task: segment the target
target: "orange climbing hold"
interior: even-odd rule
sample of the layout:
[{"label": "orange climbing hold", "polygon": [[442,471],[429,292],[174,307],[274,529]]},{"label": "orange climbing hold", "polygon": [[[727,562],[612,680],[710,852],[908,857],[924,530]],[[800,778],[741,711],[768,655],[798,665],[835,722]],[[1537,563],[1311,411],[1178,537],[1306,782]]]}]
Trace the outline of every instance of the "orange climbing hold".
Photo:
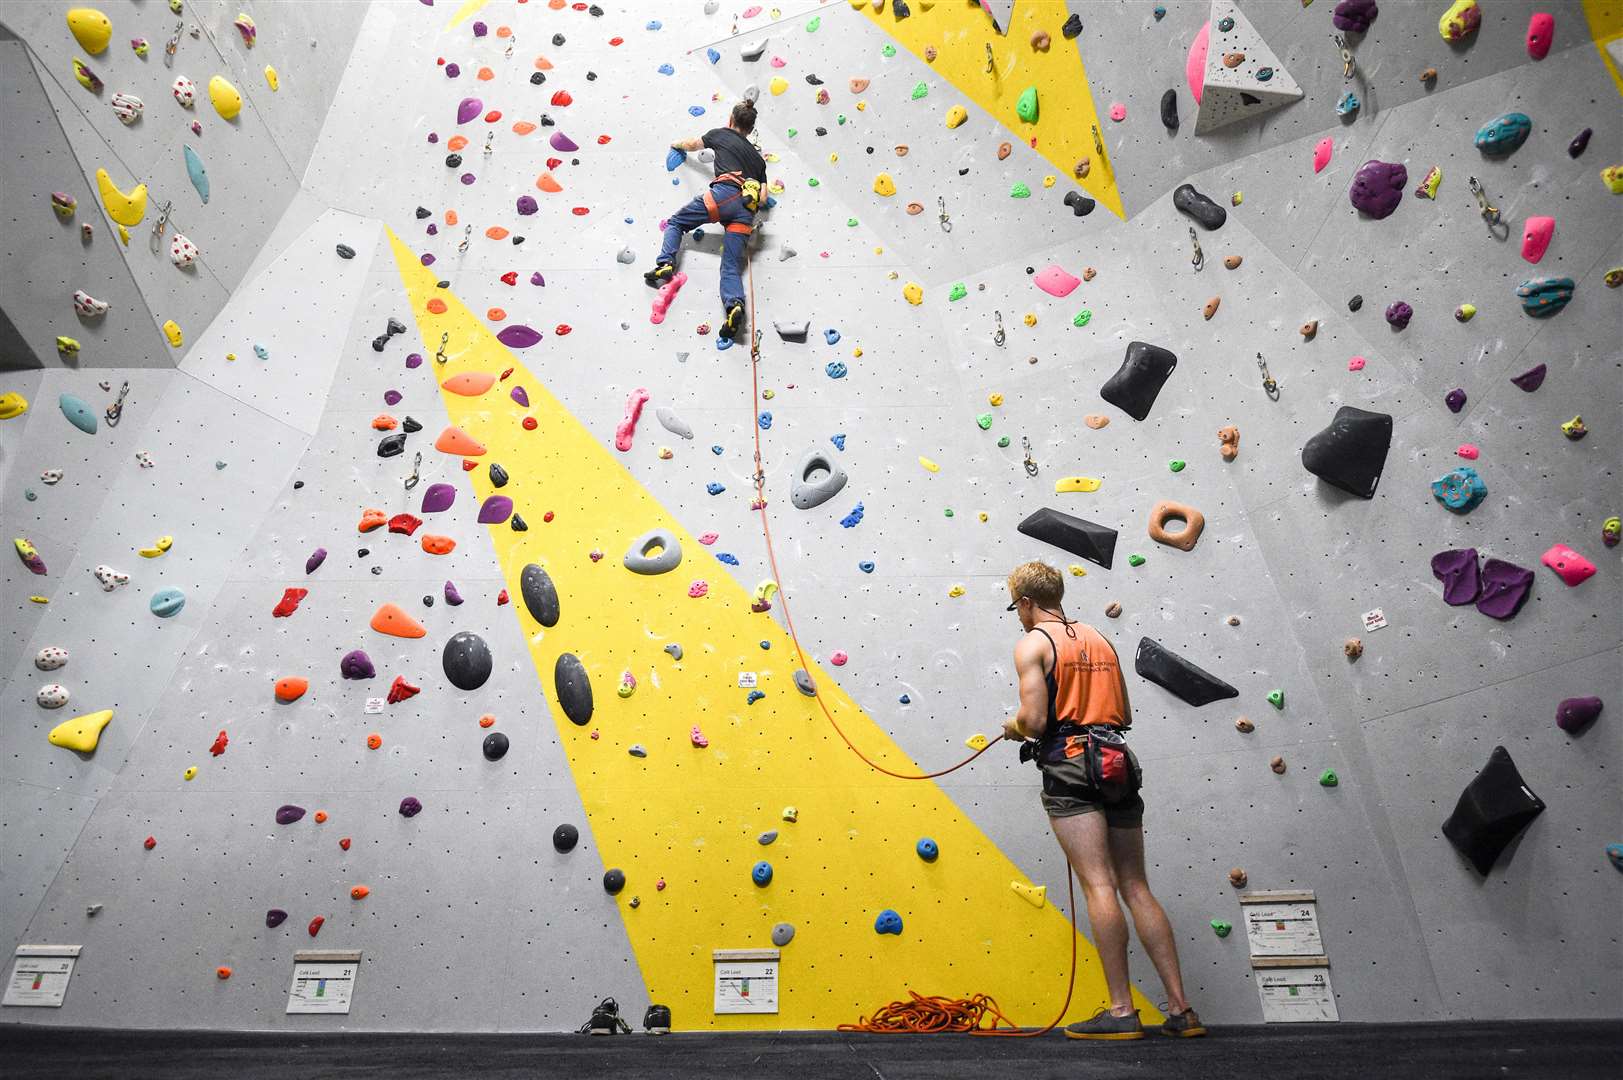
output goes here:
[{"label": "orange climbing hold", "polygon": [[484,714],[478,721],[481,728],[488,728],[494,725],[496,719],[493,714]]},{"label": "orange climbing hold", "polygon": [[527,135],[533,132],[536,128],[535,124],[528,121],[521,120],[515,122],[512,126],[512,131],[521,136]]},{"label": "orange climbing hold", "polygon": [[387,516],[383,510],[372,508],[367,508],[363,511],[358,527],[359,532],[366,533],[383,526],[387,521]]},{"label": "orange climbing hold", "polygon": [[452,425],[445,428],[437,438],[434,444],[435,448],[444,453],[467,457],[478,457],[486,454],[486,447],[457,426]]},{"label": "orange climbing hold", "polygon": [[227,980],[233,975],[233,969],[228,966],[221,966],[216,968],[216,975],[219,980]]},{"label": "orange climbing hold", "polygon": [[455,152],[462,150],[467,146],[469,141],[465,136],[459,134],[451,137],[448,141],[447,146],[448,150]]},{"label": "orange climbing hold", "polygon": [[447,209],[444,215],[445,224],[452,226],[458,224],[458,216],[454,209]]},{"label": "orange climbing hold", "polygon": [[498,39],[506,39],[512,35],[512,31],[510,27],[506,25],[499,25],[495,32]]},{"label": "orange climbing hold", "polygon": [[546,70],[553,70],[553,66],[549,60],[543,56],[537,56],[534,62],[535,69],[546,71]]},{"label": "orange climbing hold", "polygon": [[350,891],[350,895],[353,900],[360,900],[369,895],[370,891],[368,887],[364,885],[356,885]]},{"label": "orange climbing hold", "polygon": [[449,554],[456,547],[454,539],[448,536],[432,534],[425,534],[421,539],[421,545],[426,554],[441,555]]},{"label": "orange climbing hold", "polygon": [[328,814],[324,811],[318,811],[314,812],[313,819],[316,824],[324,824],[328,819]]},{"label": "orange climbing hold", "polygon": [[297,676],[289,676],[277,680],[274,684],[274,694],[277,701],[284,703],[290,703],[300,698],[307,692],[309,685],[308,679]]},{"label": "orange climbing hold", "polygon": [[377,733],[370,733],[366,739],[366,743],[369,748],[374,750],[378,749],[382,746],[383,742],[381,735]]},{"label": "orange climbing hold", "polygon": [[371,420],[371,426],[374,430],[385,431],[392,430],[398,426],[398,421],[393,417],[387,414],[380,414]]},{"label": "orange climbing hold", "polygon": [[395,603],[385,603],[377,609],[370,621],[370,627],[375,631],[387,635],[411,639],[418,639],[427,636],[427,630]]},{"label": "orange climbing hold", "polygon": [[499,307],[492,307],[487,309],[486,318],[493,322],[497,322],[504,321],[508,315],[505,310]]},{"label": "orange climbing hold", "polygon": [[350,849],[351,843],[351,837],[341,837],[338,843],[341,849],[346,851]]},{"label": "orange climbing hold", "polygon": [[426,305],[426,310],[432,314],[443,314],[448,310],[445,301],[437,297],[430,299]]},{"label": "orange climbing hold", "polygon": [[551,193],[557,193],[563,190],[562,186],[554,179],[550,172],[543,172],[538,178],[536,182],[536,187],[543,191]]},{"label": "orange climbing hold", "polygon": [[485,232],[486,237],[493,240],[500,240],[509,237],[509,230],[498,225],[489,227]]},{"label": "orange climbing hold", "polygon": [[479,81],[490,81],[495,78],[493,70],[487,67],[481,67],[476,76]]},{"label": "orange climbing hold", "polygon": [[442,389],[459,395],[472,397],[482,395],[495,384],[495,375],[491,372],[469,371],[455,375],[440,385]]}]

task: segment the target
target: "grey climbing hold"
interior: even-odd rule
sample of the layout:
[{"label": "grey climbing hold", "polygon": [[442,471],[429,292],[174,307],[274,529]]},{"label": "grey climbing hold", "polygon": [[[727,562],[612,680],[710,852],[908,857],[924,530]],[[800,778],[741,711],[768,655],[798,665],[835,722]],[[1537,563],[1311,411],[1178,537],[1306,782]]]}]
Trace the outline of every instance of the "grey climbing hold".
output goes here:
[{"label": "grey climbing hold", "polygon": [[572,723],[582,727],[591,721],[593,710],[592,692],[589,675],[581,661],[574,653],[561,653],[556,662],[554,674],[555,691],[561,706]]},{"label": "grey climbing hold", "polygon": [[629,247],[621,249],[617,254],[616,258],[618,263],[627,265],[632,264],[636,261],[636,256]]},{"label": "grey climbing hold", "polygon": [[804,510],[819,506],[839,493],[847,483],[847,476],[843,469],[822,449],[814,447],[803,454],[793,476],[791,484],[791,501],[796,508]]},{"label": "grey climbing hold", "polygon": [[658,407],[655,411],[656,419],[666,430],[684,439],[694,439],[694,433],[691,425],[667,407]]},{"label": "grey climbing hold", "polygon": [[774,320],[774,327],[781,340],[793,343],[803,343],[807,340],[809,333],[809,320],[794,322],[783,320]]},{"label": "grey climbing hold", "polygon": [[336,252],[340,258],[347,259],[353,259],[356,253],[354,249],[345,244],[340,243],[336,247]]},{"label": "grey climbing hold", "polygon": [[641,744],[634,744],[628,748],[628,755],[639,758],[647,758],[647,749]]},{"label": "grey climbing hold", "polygon": [[671,530],[664,528],[656,528],[635,540],[624,555],[623,562],[625,567],[635,573],[646,575],[658,575],[674,570],[682,561],[682,551],[679,541]]},{"label": "grey climbing hold", "polygon": [[1174,207],[1181,212],[1191,217],[1208,230],[1218,230],[1226,221],[1226,211],[1211,199],[1197,191],[1192,185],[1185,183],[1174,189],[1172,196]]},{"label": "grey climbing hold", "polygon": [[740,51],[741,60],[749,62],[758,61],[764,54],[770,42],[770,37],[762,37],[759,41],[741,46]]},{"label": "grey climbing hold", "polygon": [[470,631],[461,631],[451,637],[444,647],[442,658],[442,665],[447,679],[459,689],[466,691],[476,690],[487,682],[493,670],[493,660],[489,647],[482,637]]},{"label": "grey climbing hold", "polygon": [[817,692],[815,684],[808,672],[803,669],[797,669],[793,677],[797,690],[809,697],[815,697]]},{"label": "grey climbing hold", "polygon": [[779,834],[777,830],[768,830],[758,835],[757,840],[758,844],[764,846],[772,844],[777,838]]},{"label": "grey climbing hold", "polygon": [[790,943],[795,935],[795,928],[793,924],[783,922],[774,925],[771,931],[771,940],[775,946],[782,947]]},{"label": "grey climbing hold", "polygon": [[560,601],[554,585],[549,576],[539,565],[531,563],[525,566],[521,574],[520,593],[526,608],[532,617],[544,627],[554,627],[560,618]]},{"label": "grey climbing hold", "polygon": [[663,651],[677,661],[681,660],[683,656],[683,650],[681,644],[672,642],[664,646]]}]

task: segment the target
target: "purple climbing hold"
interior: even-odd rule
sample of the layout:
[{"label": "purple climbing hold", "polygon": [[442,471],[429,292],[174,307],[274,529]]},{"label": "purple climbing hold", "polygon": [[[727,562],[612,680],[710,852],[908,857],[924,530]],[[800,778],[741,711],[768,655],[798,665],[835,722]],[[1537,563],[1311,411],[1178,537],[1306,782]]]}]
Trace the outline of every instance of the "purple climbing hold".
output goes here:
[{"label": "purple climbing hold", "polygon": [[500,524],[508,520],[513,514],[513,501],[510,497],[502,495],[491,495],[486,498],[480,508],[477,519],[479,524]]},{"label": "purple climbing hold", "polygon": [[354,650],[344,656],[341,660],[340,666],[341,676],[346,679],[357,680],[374,678],[376,674],[375,666],[366,653],[362,650]]},{"label": "purple climbing hold", "polygon": [[313,573],[316,569],[320,567],[327,557],[327,550],[323,547],[318,547],[307,559],[305,565],[305,572],[308,574]]},{"label": "purple climbing hold", "polygon": [[475,174],[469,173],[463,173],[459,178],[460,182],[465,186],[470,186],[477,181]]},{"label": "purple climbing hold", "polygon": [[545,281],[543,275],[538,271],[532,273],[530,279],[530,283],[535,286],[545,286]]},{"label": "purple climbing hold", "polygon": [[1463,388],[1455,388],[1446,394],[1445,403],[1450,411],[1457,414],[1462,410],[1467,400],[1467,395]]},{"label": "purple climbing hold", "polygon": [[266,926],[269,928],[274,928],[282,924],[288,918],[288,913],[284,910],[272,908],[267,911],[265,919]]},{"label": "purple climbing hold", "polygon": [[555,131],[548,140],[553,149],[563,153],[570,153],[579,150],[579,146],[565,134],[561,131]]},{"label": "purple climbing hold", "polygon": [[408,796],[403,798],[399,806],[399,814],[404,817],[408,818],[413,817],[423,809],[421,802],[415,797]]},{"label": "purple climbing hold", "polygon": [[1541,363],[1522,374],[1512,377],[1511,381],[1519,388],[1525,392],[1534,392],[1542,385],[1547,373],[1547,364]]},{"label": "purple climbing hold", "polygon": [[520,385],[515,385],[510,392],[510,396],[513,401],[522,407],[528,407],[530,403],[525,388]]},{"label": "purple climbing hold", "polygon": [[523,349],[537,344],[542,338],[541,334],[528,326],[521,324],[513,324],[502,329],[497,335],[498,340],[505,346],[512,349]]},{"label": "purple climbing hold", "polygon": [[451,606],[459,606],[465,601],[456,586],[452,581],[447,580],[444,585],[443,591],[445,602]]},{"label": "purple climbing hold", "polygon": [[1485,561],[1482,571],[1482,593],[1477,604],[1478,610],[1488,616],[1502,621],[1510,619],[1518,612],[1530,592],[1534,579],[1533,571],[1498,559],[1490,558]]},{"label": "purple climbing hold", "polygon": [[436,257],[431,253],[425,253],[420,256],[420,263],[425,267],[431,266],[436,262]]},{"label": "purple climbing hold", "polygon": [[445,73],[447,77],[453,79],[459,77],[461,70],[459,65],[454,62],[446,64]]},{"label": "purple climbing hold", "polygon": [[448,509],[454,504],[456,496],[456,489],[454,485],[447,483],[436,483],[429,486],[425,492],[422,500],[421,509],[422,513],[437,513]]},{"label": "purple climbing hold", "polygon": [[307,812],[304,808],[289,803],[278,808],[275,814],[276,824],[285,825],[294,823],[302,819]]},{"label": "purple climbing hold", "polygon": [[385,392],[384,399],[386,404],[391,407],[398,404],[403,398],[402,393],[395,389],[391,389]]},{"label": "purple climbing hold", "polygon": [[487,25],[481,21],[475,21],[472,25],[472,32],[474,37],[479,38],[486,36],[488,29]]},{"label": "purple climbing hold", "polygon": [[1598,697],[1577,697],[1565,699],[1559,703],[1556,715],[1556,723],[1564,731],[1570,734],[1577,734],[1598,717],[1603,707],[1603,700]]},{"label": "purple climbing hold", "polygon": [[469,97],[462,99],[458,106],[457,113],[457,124],[463,124],[479,116],[483,110],[483,105],[479,98]]},{"label": "purple climbing hold", "polygon": [[415,369],[421,365],[424,361],[424,357],[418,353],[410,353],[405,360],[405,365],[407,369]]},{"label": "purple climbing hold", "polygon": [[1451,606],[1461,606],[1475,602],[1481,592],[1481,581],[1476,548],[1445,551],[1433,556],[1431,562],[1432,573],[1444,584],[1443,600]]},{"label": "purple climbing hold", "polygon": [[538,212],[538,201],[533,197],[527,194],[519,197],[516,203],[517,213],[521,216],[527,216],[532,215]]},{"label": "purple climbing hold", "polygon": [[1403,301],[1395,301],[1385,309],[1385,320],[1396,329],[1402,330],[1408,325],[1414,313],[1412,306]]},{"label": "purple climbing hold", "polygon": [[1349,199],[1355,208],[1375,219],[1383,219],[1393,212],[1401,200],[1408,178],[1407,170],[1402,163],[1388,163],[1373,159],[1362,164],[1355,174],[1349,193]]},{"label": "purple climbing hold", "polygon": [[1333,25],[1340,30],[1357,33],[1366,33],[1379,14],[1377,0],[1341,0],[1334,9],[1332,15]]}]

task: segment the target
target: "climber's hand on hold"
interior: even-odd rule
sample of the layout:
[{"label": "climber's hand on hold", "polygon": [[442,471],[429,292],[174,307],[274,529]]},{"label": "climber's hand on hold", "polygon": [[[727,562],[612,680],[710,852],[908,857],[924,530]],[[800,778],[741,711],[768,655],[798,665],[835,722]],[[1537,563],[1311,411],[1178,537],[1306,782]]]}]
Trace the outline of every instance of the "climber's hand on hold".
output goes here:
[{"label": "climber's hand on hold", "polygon": [[1003,738],[1012,741],[1023,741],[1026,737],[1019,725],[1018,716],[1011,716],[1003,722]]}]

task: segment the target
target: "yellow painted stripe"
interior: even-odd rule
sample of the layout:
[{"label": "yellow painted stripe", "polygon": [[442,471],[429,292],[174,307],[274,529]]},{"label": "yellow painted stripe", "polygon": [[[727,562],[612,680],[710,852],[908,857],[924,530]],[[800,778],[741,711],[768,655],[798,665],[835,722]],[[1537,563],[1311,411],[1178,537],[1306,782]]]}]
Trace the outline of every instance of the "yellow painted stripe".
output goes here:
[{"label": "yellow painted stripe", "polygon": [[[442,381],[464,371],[514,372],[480,398],[441,392],[451,420],[490,449],[479,468],[463,476],[480,499],[493,492],[484,463],[500,462],[512,478],[504,490],[530,525],[523,534],[495,525],[490,534],[555,722],[553,732],[511,716],[501,719],[512,738],[557,738],[564,748],[604,861],[628,875],[618,905],[652,999],[672,1006],[677,1026],[690,1029],[827,1029],[907,994],[989,995],[1023,1024],[1047,1023],[1062,1001],[1069,958],[1069,922],[1052,905],[1037,911],[1009,887],[1024,876],[933,782],[893,780],[870,771],[839,740],[813,701],[796,693],[791,642],[770,615],[751,613],[751,596],[546,388],[391,232],[398,267],[423,339],[436,343],[448,331],[452,360],[434,372]],[[779,921],[794,923],[798,934],[783,954],[780,1011],[770,1016],[712,1016],[712,949],[768,946],[771,927]],[[848,735],[872,758],[901,772],[918,768],[824,671],[810,671]],[[567,650],[580,656],[592,678],[596,712],[588,729],[571,724],[557,705],[553,683],[555,659]],[[657,526],[672,530],[685,553],[679,569],[656,578],[631,574],[620,561],[634,539]],[[545,567],[561,595],[562,620],[548,631],[532,621],[520,602],[519,575],[529,561]],[[1086,1017],[1106,999],[1103,978],[1090,945],[1079,940],[1080,967],[1071,1016]],[[902,936],[876,935],[873,920],[886,907],[903,915]],[[767,697],[750,706],[738,682],[740,671],[756,672]],[[913,846],[924,835],[937,840],[942,854],[933,865],[918,859]],[[776,876],[766,889],[752,884],[750,869],[761,858],[772,862]],[[629,699],[614,692],[628,669],[639,683]],[[688,732],[697,723],[711,742],[707,750],[692,747]],[[1031,830],[1047,830],[1035,797],[1028,808]],[[506,391],[523,384],[532,405],[521,410]],[[690,599],[690,583],[708,581],[708,596]],[[550,338],[526,352],[539,361],[552,347]],[[765,848],[755,838],[771,828],[781,836]],[[685,657],[676,663],[662,650],[679,642]],[[449,306],[440,316],[426,311],[435,296]],[[787,804],[800,812],[793,825],[780,819]],[[930,724],[934,719],[917,711],[903,722]],[[520,426],[526,413],[540,421],[534,432]],[[635,742],[647,749],[645,760],[627,754]],[[725,498],[747,500],[752,493],[734,489]]]},{"label": "yellow painted stripe", "polygon": [[490,0],[465,0],[446,25],[445,30],[451,30],[486,7]]},{"label": "yellow painted stripe", "polygon": [[[1098,125],[1102,138],[1105,123],[1095,106],[1078,45],[1060,34],[1068,8],[1051,0],[1016,0],[1007,35],[999,35],[984,10],[961,0],[941,0],[931,6],[913,4],[911,17],[897,22],[888,6],[879,13],[868,3],[858,9],[896,41],[923,60],[927,46],[936,48],[936,59],[927,62],[930,69],[998,120],[1015,138],[1028,143],[1035,137],[1035,150],[1049,161],[1061,179],[1073,181],[1120,217],[1126,217],[1109,157],[1095,148],[1091,128]],[[1039,111],[1036,124],[1025,124],[1015,110],[1020,93],[1033,85],[1037,90]],[[999,138],[964,124],[943,138]],[[1031,48],[1030,39],[1038,30],[1049,32],[1052,41],[1046,53]],[[951,103],[928,98],[916,104],[932,108],[939,125]],[[1093,160],[1088,178],[1078,181],[1073,176],[1074,165],[1084,156]],[[994,72],[986,72],[986,47],[992,46]]]},{"label": "yellow painted stripe", "polygon": [[[1623,95],[1623,74],[1607,52],[1605,46],[1608,41],[1623,37],[1623,0],[1584,0],[1582,4],[1590,35],[1619,92]],[[1559,24],[1556,29],[1557,36],[1562,32]]]}]

